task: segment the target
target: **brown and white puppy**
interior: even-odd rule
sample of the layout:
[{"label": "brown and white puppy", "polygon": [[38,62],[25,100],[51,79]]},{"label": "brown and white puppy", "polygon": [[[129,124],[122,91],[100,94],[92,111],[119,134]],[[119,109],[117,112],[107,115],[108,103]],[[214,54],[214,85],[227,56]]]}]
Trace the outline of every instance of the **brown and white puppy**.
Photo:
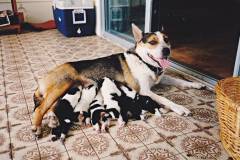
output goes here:
[{"label": "brown and white puppy", "polygon": [[181,115],[187,116],[190,112],[188,109],[152,92],[150,87],[160,82],[170,85],[177,85],[183,87],[197,88],[199,89],[205,86],[200,83],[189,82],[168,76],[164,76],[164,72],[168,64],[168,58],[170,55],[170,44],[166,35],[160,32],[144,33],[136,26],[133,23],[132,28],[136,44],[134,48],[125,52],[92,60],[84,60],[66,63],[57,67],[51,71],[42,79],[38,83],[38,87],[34,93],[35,111],[33,119],[33,131],[41,130],[41,123],[44,115],[65,92],[73,85],[77,82],[81,84],[84,87],[94,82],[92,81],[107,77],[125,83],[130,87],[138,91],[141,95],[145,95],[151,97],[155,101],[168,107],[175,112]]}]

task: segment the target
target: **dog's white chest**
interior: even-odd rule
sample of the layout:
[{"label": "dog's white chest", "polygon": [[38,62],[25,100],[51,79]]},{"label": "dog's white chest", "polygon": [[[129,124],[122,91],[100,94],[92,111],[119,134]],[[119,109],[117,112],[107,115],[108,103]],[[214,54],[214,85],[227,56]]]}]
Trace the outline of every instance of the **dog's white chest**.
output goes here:
[{"label": "dog's white chest", "polygon": [[156,76],[154,72],[149,68],[141,61],[136,56],[132,55],[131,55],[124,53],[127,62],[132,74],[133,74],[134,78],[138,80],[140,79],[142,80],[146,80],[153,85],[154,83],[155,85],[156,81],[160,81],[158,77],[160,76]]}]

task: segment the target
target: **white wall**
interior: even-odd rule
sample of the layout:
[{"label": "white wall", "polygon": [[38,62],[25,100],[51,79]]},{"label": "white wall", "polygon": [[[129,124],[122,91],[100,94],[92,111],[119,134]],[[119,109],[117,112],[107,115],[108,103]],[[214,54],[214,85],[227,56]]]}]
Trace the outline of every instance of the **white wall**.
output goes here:
[{"label": "white wall", "polygon": [[[25,16],[25,21],[28,22],[39,23],[53,19],[52,8],[52,0],[17,0],[17,5],[19,9],[23,10],[26,17]],[[9,1],[11,0],[0,0],[0,10],[11,9],[11,4]]]}]

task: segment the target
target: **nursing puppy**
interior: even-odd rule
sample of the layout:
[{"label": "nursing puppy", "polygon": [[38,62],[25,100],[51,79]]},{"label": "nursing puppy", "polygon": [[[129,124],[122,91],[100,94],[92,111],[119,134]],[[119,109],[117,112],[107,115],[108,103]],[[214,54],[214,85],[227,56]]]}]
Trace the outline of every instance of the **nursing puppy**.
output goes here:
[{"label": "nursing puppy", "polygon": [[69,130],[73,124],[73,123],[78,121],[78,117],[80,113],[81,112],[74,112],[74,110],[79,101],[81,97],[81,93],[82,87],[80,86],[78,87],[74,87],[69,90],[59,101],[57,104],[55,109],[54,112],[58,120],[59,124],[54,128],[52,128],[52,132],[53,138],[52,136],[52,141],[54,141],[60,138],[61,141],[63,142]]},{"label": "nursing puppy", "polygon": [[80,113],[83,117],[82,121],[80,122],[83,123],[88,126],[90,125],[90,118],[89,111],[90,105],[93,101],[97,94],[98,88],[96,83],[94,83],[90,85],[89,86],[82,89],[81,98],[79,102],[74,110],[74,112],[80,112]]},{"label": "nursing puppy", "polygon": [[140,95],[134,90],[130,88],[122,83],[111,79],[106,77],[103,80],[101,90],[100,88],[103,97],[104,103],[106,107],[106,111],[109,113],[110,117],[114,119],[118,119],[119,126],[124,126],[124,124],[128,122],[128,113],[130,112],[132,118],[137,120],[144,119],[143,111],[148,111],[154,114],[161,116],[159,109],[162,107],[156,102],[149,97]]},{"label": "nursing puppy", "polygon": [[101,92],[98,92],[97,96],[95,98],[90,105],[89,111],[90,119],[91,117],[91,122],[94,128],[98,133],[102,132],[106,132],[106,129],[109,125],[109,119],[105,117],[108,117],[108,113],[107,115],[104,105],[103,107],[103,98]]}]

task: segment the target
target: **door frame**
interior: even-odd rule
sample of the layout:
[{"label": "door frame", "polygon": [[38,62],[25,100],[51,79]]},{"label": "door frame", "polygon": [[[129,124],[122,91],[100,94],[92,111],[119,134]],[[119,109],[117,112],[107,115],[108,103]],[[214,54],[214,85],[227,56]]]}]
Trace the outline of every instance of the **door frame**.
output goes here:
[{"label": "door frame", "polygon": [[[98,32],[97,34],[124,48],[130,48],[134,46],[134,43],[132,42],[130,42],[118,36],[108,32],[104,29],[106,29],[105,6],[105,1],[107,0],[96,0],[96,7],[99,12],[97,12],[101,15],[98,19],[97,17],[97,28]],[[144,32],[149,32],[151,31],[151,27],[152,13],[148,11],[150,11],[152,10],[152,6],[153,0],[144,0],[146,1],[145,16],[145,27]]]}]

